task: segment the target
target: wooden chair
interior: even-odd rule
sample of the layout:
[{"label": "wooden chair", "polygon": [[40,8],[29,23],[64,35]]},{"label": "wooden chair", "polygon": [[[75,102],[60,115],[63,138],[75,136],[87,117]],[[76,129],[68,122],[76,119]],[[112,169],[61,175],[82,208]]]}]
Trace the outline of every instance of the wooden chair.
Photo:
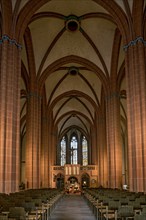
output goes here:
[{"label": "wooden chair", "polygon": [[106,209],[106,213],[104,213],[104,218],[107,220],[113,219],[117,220],[117,212],[119,208],[120,204],[120,202],[118,201],[110,201]]},{"label": "wooden chair", "polygon": [[136,215],[134,218],[134,220],[146,220],[146,214],[142,214],[140,215]]},{"label": "wooden chair", "polygon": [[8,218],[12,218],[17,220],[21,220],[19,219],[24,220],[26,219],[26,213],[24,208],[22,207],[11,207],[9,210]]},{"label": "wooden chair", "polygon": [[4,215],[0,214],[0,220],[8,220],[8,216],[6,215]]},{"label": "wooden chair", "polygon": [[127,220],[130,218],[133,218],[134,220],[134,215],[135,215],[134,211],[133,206],[121,206],[118,208],[117,215],[118,219]]}]

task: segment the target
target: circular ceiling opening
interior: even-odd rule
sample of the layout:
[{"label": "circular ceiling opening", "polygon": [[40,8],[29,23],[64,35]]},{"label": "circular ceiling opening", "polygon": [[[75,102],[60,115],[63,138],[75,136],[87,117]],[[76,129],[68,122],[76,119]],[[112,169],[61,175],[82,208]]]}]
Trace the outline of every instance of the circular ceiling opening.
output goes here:
[{"label": "circular ceiling opening", "polygon": [[66,29],[72,32],[74,32],[78,30],[79,30],[80,24],[77,17],[75,15],[71,15],[67,17],[66,25]]},{"label": "circular ceiling opening", "polygon": [[73,32],[77,30],[78,30],[79,25],[78,25],[77,21],[71,20],[72,21],[68,21],[67,24],[67,29]]},{"label": "circular ceiling opening", "polygon": [[78,68],[74,67],[71,67],[69,70],[69,74],[73,76],[76,76],[78,73]]}]

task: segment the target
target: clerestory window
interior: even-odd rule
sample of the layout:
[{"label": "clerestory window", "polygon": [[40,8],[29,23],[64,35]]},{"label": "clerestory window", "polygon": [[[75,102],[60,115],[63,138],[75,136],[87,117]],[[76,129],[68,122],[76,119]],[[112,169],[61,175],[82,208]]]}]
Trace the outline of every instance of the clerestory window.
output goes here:
[{"label": "clerestory window", "polygon": [[64,136],[61,141],[61,155],[60,153],[61,157],[61,166],[64,166],[66,163],[66,140]]},{"label": "clerestory window", "polygon": [[83,136],[82,141],[82,162],[83,166],[89,165],[88,164],[88,145],[87,140],[85,136]]}]

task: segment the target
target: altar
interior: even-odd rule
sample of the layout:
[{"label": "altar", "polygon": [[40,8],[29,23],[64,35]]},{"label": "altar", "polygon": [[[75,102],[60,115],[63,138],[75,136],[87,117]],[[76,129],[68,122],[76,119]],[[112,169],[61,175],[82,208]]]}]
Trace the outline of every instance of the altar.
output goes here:
[{"label": "altar", "polygon": [[74,183],[73,179],[75,178],[71,178],[71,180],[68,180],[65,184],[65,192],[68,194],[80,194],[81,190],[80,185],[76,180]]},{"label": "altar", "polygon": [[57,188],[59,187],[64,188],[65,191],[69,193],[73,193],[73,194],[81,191],[82,188],[87,187],[97,187],[98,179],[97,170],[97,166],[95,165],[91,165],[83,166],[79,164],[66,164],[63,166],[52,166],[52,181],[50,182],[50,186],[53,188]]}]

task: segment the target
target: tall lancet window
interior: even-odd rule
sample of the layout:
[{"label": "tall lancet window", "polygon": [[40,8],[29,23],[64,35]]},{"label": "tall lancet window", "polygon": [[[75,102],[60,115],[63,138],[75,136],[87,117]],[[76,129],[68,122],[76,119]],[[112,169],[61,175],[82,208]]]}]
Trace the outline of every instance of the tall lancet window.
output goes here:
[{"label": "tall lancet window", "polygon": [[83,166],[89,165],[88,164],[88,145],[87,140],[85,136],[83,136],[82,141],[82,162]]},{"label": "tall lancet window", "polygon": [[61,141],[61,166],[64,166],[66,163],[66,140],[64,136]]},{"label": "tall lancet window", "polygon": [[71,159],[71,164],[77,164],[78,162],[78,142],[76,136],[72,136],[70,148],[70,149],[71,154],[70,152]]}]

